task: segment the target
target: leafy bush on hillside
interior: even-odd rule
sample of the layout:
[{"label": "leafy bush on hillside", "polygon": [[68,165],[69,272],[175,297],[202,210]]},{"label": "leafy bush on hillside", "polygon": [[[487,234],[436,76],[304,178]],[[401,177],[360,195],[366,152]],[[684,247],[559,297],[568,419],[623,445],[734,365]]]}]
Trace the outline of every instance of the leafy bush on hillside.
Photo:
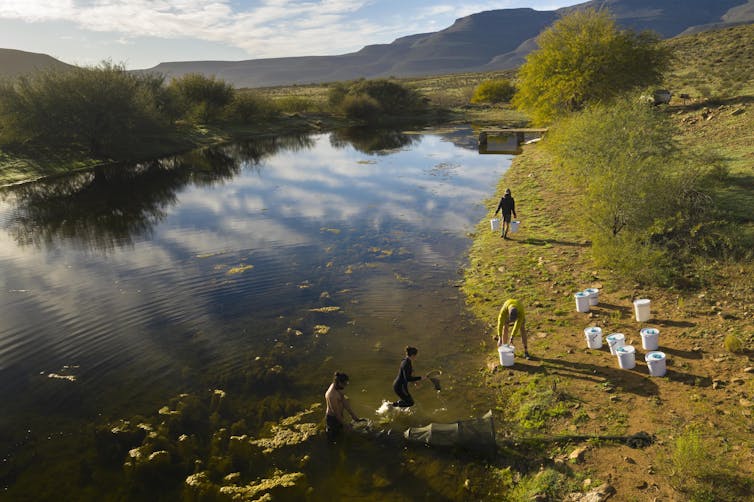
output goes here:
[{"label": "leafy bush on hillside", "polygon": [[548,136],[546,143],[560,163],[560,167],[581,192],[581,205],[573,210],[591,238],[595,257],[599,262],[640,280],[666,282],[672,281],[695,256],[719,256],[732,247],[711,193],[722,175],[716,160],[708,155],[698,155],[680,148],[675,139],[676,130],[667,115],[627,97],[608,104],[595,105],[557,124]]},{"label": "leafy bush on hillside", "polygon": [[636,34],[629,30],[619,30],[607,11],[587,10],[574,12],[565,16],[539,35],[537,41],[539,49],[529,54],[519,71],[517,84],[518,90],[513,100],[514,105],[529,114],[535,123],[545,124],[569,113],[580,110],[589,103],[608,100],[628,90],[661,82],[663,72],[670,62],[670,51],[661,44],[658,37],[646,32]]},{"label": "leafy bush on hillside", "polygon": [[66,72],[45,71],[4,83],[0,89],[0,140],[3,144],[36,143],[68,149],[80,148],[96,156],[116,156],[137,142],[139,137],[167,128],[169,124],[162,110],[169,105],[170,99],[164,91],[162,77],[151,75],[136,75],[126,72],[123,67],[105,62],[95,68],[76,68]]},{"label": "leafy bush on hillside", "polygon": [[496,79],[494,80],[486,80],[479,84],[475,89],[470,103],[500,103],[510,101],[516,90],[514,85],[508,79]]}]

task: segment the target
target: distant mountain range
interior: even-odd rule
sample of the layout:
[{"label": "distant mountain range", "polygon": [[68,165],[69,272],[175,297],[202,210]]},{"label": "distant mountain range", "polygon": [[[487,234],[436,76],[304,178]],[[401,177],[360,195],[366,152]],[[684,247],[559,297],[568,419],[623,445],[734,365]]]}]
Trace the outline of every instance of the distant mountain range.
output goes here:
[{"label": "distant mountain range", "polygon": [[[389,44],[369,45],[357,52],[341,55],[256,59],[240,61],[205,61],[165,62],[144,71],[162,73],[169,77],[176,77],[191,73],[213,75],[238,87],[252,87],[329,82],[365,78],[421,76],[509,69],[520,65],[528,53],[536,48],[535,37],[560,17],[575,10],[590,8],[609,10],[621,27],[637,30],[653,30],[665,38],[738,24],[754,23],[754,0],[592,0],[581,4],[552,11],[538,11],[526,8],[485,11],[458,19],[452,26],[440,31],[402,37]],[[7,49],[0,49],[0,75],[12,73],[5,65]],[[42,55],[33,54],[38,67],[43,67]],[[35,66],[27,61],[26,68]]]}]

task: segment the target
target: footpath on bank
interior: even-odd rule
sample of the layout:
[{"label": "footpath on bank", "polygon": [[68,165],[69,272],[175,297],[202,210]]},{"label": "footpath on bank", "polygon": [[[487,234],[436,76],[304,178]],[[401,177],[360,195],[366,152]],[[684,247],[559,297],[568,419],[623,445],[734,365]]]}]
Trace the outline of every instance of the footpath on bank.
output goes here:
[{"label": "footpath on bank", "polygon": [[[720,264],[714,284],[699,290],[678,290],[622,280],[609,270],[595,268],[590,258],[590,242],[576,230],[575,220],[586,217],[590,208],[577,205],[574,191],[561,180],[544,148],[533,144],[517,157],[486,204],[489,213],[476,229],[463,287],[470,310],[487,325],[484,340],[486,367],[480,370],[485,384],[496,389],[497,411],[504,417],[497,433],[525,446],[526,439],[568,435],[630,435],[644,430],[657,438],[651,447],[639,450],[613,443],[557,444],[544,448],[534,441],[527,468],[553,468],[587,488],[606,483],[616,490],[618,500],[649,496],[670,501],[681,492],[698,493],[707,489],[705,479],[725,477],[724,488],[732,497],[751,497],[754,452],[752,412],[754,408],[754,351],[727,351],[724,342],[727,333],[752,334],[752,263]],[[525,305],[531,361],[524,360],[520,338],[513,339],[517,351],[513,367],[500,367],[494,337],[498,310],[507,298],[517,298]],[[624,333],[626,344],[635,347],[636,368],[622,369],[604,341],[601,349],[588,349],[584,329],[599,326],[604,334]],[[511,188],[521,226],[507,241],[491,230],[489,221],[505,188]],[[667,372],[663,377],[650,376],[639,330],[648,327],[659,329],[659,350],[666,354]],[[705,460],[702,465],[679,465],[683,441],[699,441]],[[577,312],[573,294],[587,288],[599,288],[599,303],[587,313]],[[638,298],[651,299],[651,316],[647,322],[636,322],[632,300]],[[688,458],[689,463],[698,463],[699,458]]]}]

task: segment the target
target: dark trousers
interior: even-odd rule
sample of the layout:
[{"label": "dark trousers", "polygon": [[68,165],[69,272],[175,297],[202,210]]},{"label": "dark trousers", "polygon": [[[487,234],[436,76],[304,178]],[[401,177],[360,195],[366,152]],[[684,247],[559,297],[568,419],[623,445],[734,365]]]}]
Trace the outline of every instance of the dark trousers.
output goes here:
[{"label": "dark trousers", "polygon": [[326,415],[326,433],[328,441],[333,442],[339,437],[343,429],[343,425],[335,416],[331,415]]},{"label": "dark trousers", "polygon": [[397,394],[400,400],[393,403],[393,406],[400,407],[409,407],[414,405],[414,401],[408,390],[407,386],[405,384],[395,383],[393,388],[395,393]]}]

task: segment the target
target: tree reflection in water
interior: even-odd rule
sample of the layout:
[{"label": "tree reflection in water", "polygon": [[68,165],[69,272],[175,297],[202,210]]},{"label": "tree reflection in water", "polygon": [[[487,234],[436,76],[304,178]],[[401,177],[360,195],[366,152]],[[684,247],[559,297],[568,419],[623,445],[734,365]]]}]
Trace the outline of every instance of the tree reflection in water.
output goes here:
[{"label": "tree reflection in water", "polygon": [[386,155],[396,150],[412,145],[420,140],[420,136],[407,134],[399,129],[377,129],[366,127],[352,127],[339,130],[332,133],[330,137],[330,142],[333,147],[338,148],[343,148],[350,146],[363,153],[382,155]]},{"label": "tree reflection in water", "polygon": [[137,238],[150,235],[154,226],[164,219],[170,206],[176,203],[178,193],[190,185],[209,186],[231,179],[240,173],[242,169],[259,169],[262,160],[282,150],[298,151],[313,146],[313,140],[307,136],[287,136],[251,140],[197,150],[183,155],[140,163],[133,166],[107,166],[68,176],[29,184],[9,189],[2,194],[4,199],[12,199],[15,206],[6,229],[20,245],[53,246],[59,241],[69,241],[81,248],[90,251],[108,252],[123,246],[131,246]]}]

